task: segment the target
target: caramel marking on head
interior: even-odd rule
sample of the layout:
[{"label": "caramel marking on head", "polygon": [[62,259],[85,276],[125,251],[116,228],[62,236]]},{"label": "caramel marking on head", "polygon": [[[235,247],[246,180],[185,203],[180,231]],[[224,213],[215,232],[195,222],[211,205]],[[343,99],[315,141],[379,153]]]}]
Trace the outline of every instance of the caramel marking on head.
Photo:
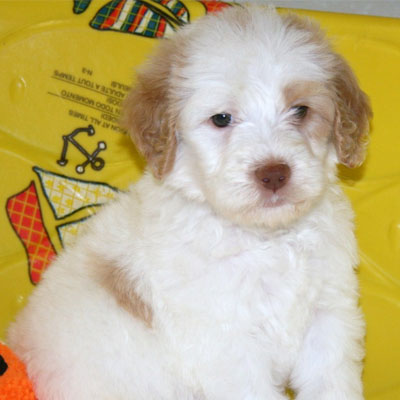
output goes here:
[{"label": "caramel marking on head", "polygon": [[299,129],[314,139],[326,139],[331,137],[333,129],[335,117],[335,109],[332,92],[326,86],[319,82],[299,81],[287,85],[283,90],[284,101],[286,109],[288,110],[294,107],[304,106],[306,109],[304,117],[298,120]]}]

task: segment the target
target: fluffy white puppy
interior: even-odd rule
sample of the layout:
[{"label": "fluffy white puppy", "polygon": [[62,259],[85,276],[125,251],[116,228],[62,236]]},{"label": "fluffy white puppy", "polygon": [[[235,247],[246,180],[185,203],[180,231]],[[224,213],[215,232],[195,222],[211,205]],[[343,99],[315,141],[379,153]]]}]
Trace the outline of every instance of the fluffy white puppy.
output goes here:
[{"label": "fluffy white puppy", "polygon": [[361,379],[364,325],[358,305],[358,285],[354,270],[358,261],[351,209],[336,181],[336,163],[354,167],[363,161],[370,108],[347,63],[333,51],[316,24],[292,15],[278,15],[272,8],[231,7],[219,14],[208,16],[182,29],[171,39],[163,41],[157,53],[138,76],[138,82],[126,101],[125,125],[148,162],[150,172],[126,194],[100,211],[78,243],[58,257],[9,331],[9,343],[26,364],[40,400],[134,399],[139,400],[286,400],[285,388],[290,386],[299,400],[362,400]]}]

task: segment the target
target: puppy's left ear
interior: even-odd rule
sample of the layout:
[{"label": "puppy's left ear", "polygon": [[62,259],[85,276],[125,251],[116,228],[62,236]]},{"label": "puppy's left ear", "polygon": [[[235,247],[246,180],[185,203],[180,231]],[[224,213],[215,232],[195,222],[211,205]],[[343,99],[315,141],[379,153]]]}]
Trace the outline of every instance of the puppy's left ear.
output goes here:
[{"label": "puppy's left ear", "polygon": [[121,123],[128,131],[133,141],[146,160],[149,168],[156,178],[161,179],[173,168],[177,144],[176,135],[176,117],[171,98],[172,77],[171,73],[174,66],[174,44],[168,40],[161,44],[157,53],[153,56],[148,64],[137,74],[137,83],[124,101],[123,112]]},{"label": "puppy's left ear", "polygon": [[369,120],[372,116],[369,100],[366,94],[360,88],[356,78],[350,67],[347,63],[341,56],[337,55],[335,70],[335,77],[333,81],[335,95],[336,117],[334,129],[334,141],[339,162],[350,168],[358,167],[364,161],[366,149],[369,127]]}]

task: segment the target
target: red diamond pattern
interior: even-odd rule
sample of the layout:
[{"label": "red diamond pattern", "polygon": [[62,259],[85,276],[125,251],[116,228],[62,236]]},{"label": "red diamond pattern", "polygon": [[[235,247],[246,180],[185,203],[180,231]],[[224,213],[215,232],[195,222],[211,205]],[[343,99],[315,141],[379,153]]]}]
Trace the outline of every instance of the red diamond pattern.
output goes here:
[{"label": "red diamond pattern", "polygon": [[57,254],[51,242],[43,222],[37,193],[35,183],[32,181],[30,185],[24,190],[8,199],[6,207],[10,221],[15,231],[25,248],[28,258],[30,278],[35,285],[40,281],[42,273]]}]

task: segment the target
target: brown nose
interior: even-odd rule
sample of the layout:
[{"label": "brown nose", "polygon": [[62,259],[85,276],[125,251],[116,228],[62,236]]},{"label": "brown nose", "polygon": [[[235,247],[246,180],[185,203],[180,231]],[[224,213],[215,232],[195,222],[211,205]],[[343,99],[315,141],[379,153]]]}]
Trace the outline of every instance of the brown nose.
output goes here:
[{"label": "brown nose", "polygon": [[262,184],[266,188],[275,192],[279,189],[286,185],[290,177],[291,173],[290,167],[286,164],[268,164],[270,165],[263,166],[256,169],[255,174],[258,179]]}]

